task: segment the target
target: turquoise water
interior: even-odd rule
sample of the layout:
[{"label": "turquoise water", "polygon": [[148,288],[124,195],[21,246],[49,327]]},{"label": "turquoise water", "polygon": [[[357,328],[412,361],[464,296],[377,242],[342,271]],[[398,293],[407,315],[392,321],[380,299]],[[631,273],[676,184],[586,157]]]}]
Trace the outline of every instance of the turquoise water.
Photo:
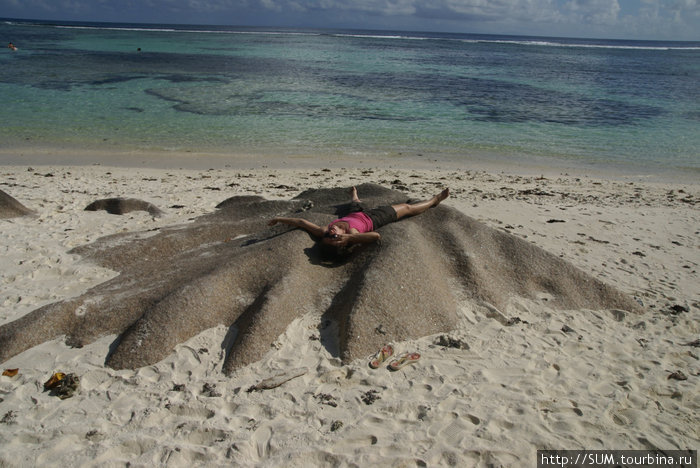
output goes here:
[{"label": "turquoise water", "polygon": [[700,43],[605,41],[498,36],[350,31],[282,30],[89,24],[53,25],[0,20],[0,36],[14,42],[20,50],[0,52],[1,146],[8,148],[30,145],[109,149],[277,154],[408,155],[461,158],[476,154],[521,161],[530,158],[597,166],[606,165],[700,171]]}]

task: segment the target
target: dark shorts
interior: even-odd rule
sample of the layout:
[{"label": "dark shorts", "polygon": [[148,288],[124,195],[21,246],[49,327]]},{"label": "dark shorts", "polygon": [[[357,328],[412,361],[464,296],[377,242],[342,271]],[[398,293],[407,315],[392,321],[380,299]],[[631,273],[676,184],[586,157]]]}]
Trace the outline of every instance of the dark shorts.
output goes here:
[{"label": "dark shorts", "polygon": [[397,221],[397,214],[394,208],[388,205],[378,207],[371,209],[365,209],[360,203],[354,202],[350,204],[350,212],[364,212],[371,220],[373,224],[373,229],[376,230],[386,225]]}]

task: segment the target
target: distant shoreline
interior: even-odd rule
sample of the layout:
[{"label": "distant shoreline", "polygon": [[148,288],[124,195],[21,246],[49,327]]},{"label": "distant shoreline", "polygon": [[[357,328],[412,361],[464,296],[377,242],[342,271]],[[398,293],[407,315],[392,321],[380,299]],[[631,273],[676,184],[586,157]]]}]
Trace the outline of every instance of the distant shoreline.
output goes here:
[{"label": "distant shoreline", "polygon": [[358,155],[300,153],[296,154],[283,154],[259,152],[213,151],[149,150],[54,147],[36,146],[0,148],[0,166],[84,166],[99,165],[109,167],[168,169],[279,169],[348,168],[392,168],[406,170],[465,170],[524,175],[570,176],[591,177],[613,180],[637,180],[649,182],[675,182],[693,184],[698,184],[698,170],[693,168],[656,168],[615,165],[595,165],[544,157],[524,157],[514,161],[513,156],[490,153],[472,153],[460,155],[418,154],[391,154],[369,153]]}]

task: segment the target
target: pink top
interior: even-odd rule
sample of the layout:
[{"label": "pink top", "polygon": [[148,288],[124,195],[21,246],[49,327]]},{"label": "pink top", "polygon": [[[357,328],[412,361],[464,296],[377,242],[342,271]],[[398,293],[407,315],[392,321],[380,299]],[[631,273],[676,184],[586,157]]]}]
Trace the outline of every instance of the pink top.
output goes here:
[{"label": "pink top", "polygon": [[373,224],[371,219],[365,213],[361,212],[354,212],[333,221],[328,225],[331,226],[342,221],[347,222],[350,228],[355,229],[360,233],[364,233],[373,231]]}]

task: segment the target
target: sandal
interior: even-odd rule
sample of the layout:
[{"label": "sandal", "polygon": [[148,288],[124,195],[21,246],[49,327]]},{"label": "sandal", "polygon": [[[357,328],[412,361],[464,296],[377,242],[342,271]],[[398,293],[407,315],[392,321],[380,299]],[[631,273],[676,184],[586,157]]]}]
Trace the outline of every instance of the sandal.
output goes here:
[{"label": "sandal", "polygon": [[393,355],[394,351],[392,345],[386,345],[380,349],[374,356],[370,362],[369,366],[374,369],[378,368],[383,362]]},{"label": "sandal", "polygon": [[414,352],[412,353],[404,353],[397,358],[388,365],[389,369],[393,371],[397,371],[407,365],[416,363],[421,357],[419,353]]}]

